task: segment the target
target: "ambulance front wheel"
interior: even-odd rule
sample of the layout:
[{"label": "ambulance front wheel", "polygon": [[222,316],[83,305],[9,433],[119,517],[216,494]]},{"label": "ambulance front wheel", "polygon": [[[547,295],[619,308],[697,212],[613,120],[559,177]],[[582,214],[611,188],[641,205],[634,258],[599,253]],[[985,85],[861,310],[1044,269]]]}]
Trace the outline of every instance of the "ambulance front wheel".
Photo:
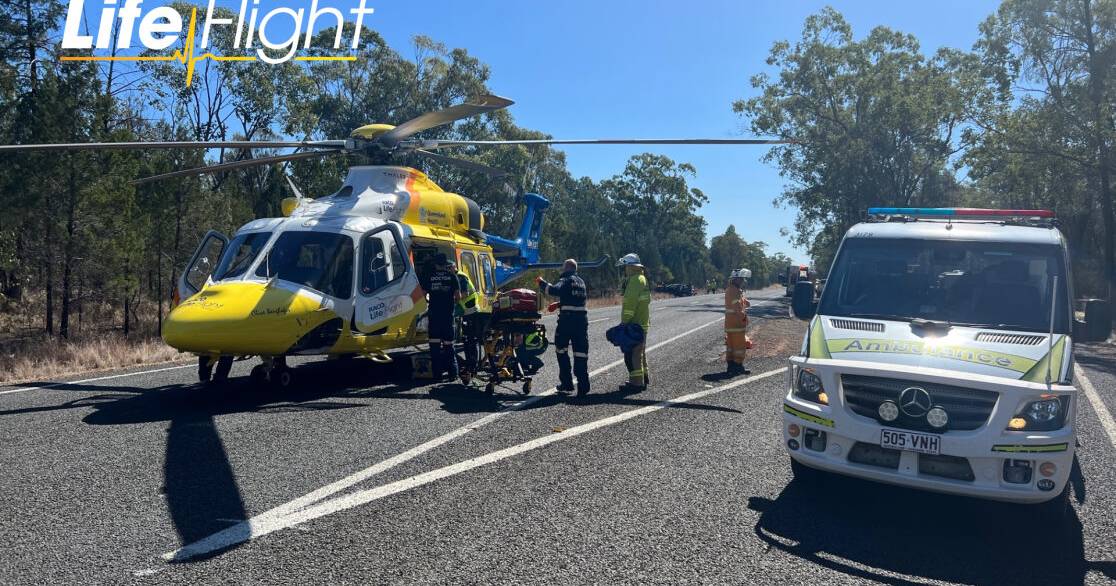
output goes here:
[{"label": "ambulance front wheel", "polygon": [[1069,515],[1072,508],[1070,504],[1069,492],[1070,488],[1068,482],[1061,492],[1051,500],[1034,505],[1023,505],[1028,506],[1034,510],[1034,518],[1039,527],[1043,527],[1055,531],[1062,527]]},{"label": "ambulance front wheel", "polygon": [[825,472],[809,467],[792,458],[790,461],[791,465],[791,469],[794,481],[806,485],[816,485],[824,479]]}]

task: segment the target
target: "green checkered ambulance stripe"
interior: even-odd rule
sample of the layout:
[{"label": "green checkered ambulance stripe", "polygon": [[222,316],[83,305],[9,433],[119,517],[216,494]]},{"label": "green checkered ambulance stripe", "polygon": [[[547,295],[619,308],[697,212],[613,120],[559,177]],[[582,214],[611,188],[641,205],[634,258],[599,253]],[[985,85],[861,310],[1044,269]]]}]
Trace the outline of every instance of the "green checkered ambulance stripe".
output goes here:
[{"label": "green checkered ambulance stripe", "polygon": [[993,452],[1017,453],[1036,453],[1063,452],[1068,449],[1068,443],[1062,443],[1058,444],[1038,445],[995,445],[991,448]]},{"label": "green checkered ambulance stripe", "polygon": [[797,410],[788,405],[784,404],[784,411],[787,413],[812,423],[832,428],[834,424],[832,420],[813,415],[808,413]]},{"label": "green checkered ambulance stripe", "polygon": [[[995,367],[1023,374],[1027,373],[1035,367],[1038,361],[1029,358],[986,349],[949,344],[934,344],[922,341],[902,341],[883,339],[847,338],[827,340],[822,343],[830,353],[867,353],[906,354],[961,361]],[[1060,352],[1060,344],[1055,347],[1055,352]],[[813,335],[810,344],[813,346]]]}]

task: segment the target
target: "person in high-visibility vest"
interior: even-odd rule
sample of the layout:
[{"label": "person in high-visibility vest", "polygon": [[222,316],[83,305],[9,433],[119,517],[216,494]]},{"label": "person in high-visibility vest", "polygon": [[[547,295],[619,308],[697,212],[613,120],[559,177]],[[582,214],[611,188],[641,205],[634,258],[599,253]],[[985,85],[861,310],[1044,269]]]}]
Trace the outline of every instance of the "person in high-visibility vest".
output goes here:
[{"label": "person in high-visibility vest", "polygon": [[[589,353],[588,332],[588,320],[586,304],[587,292],[585,283],[577,274],[577,261],[568,258],[564,263],[560,279],[554,284],[549,283],[540,276],[535,279],[546,294],[558,297],[559,315],[554,341],[559,369],[559,379],[558,392],[573,392],[573,374],[577,377],[577,394],[582,397],[590,391],[588,364]],[[573,363],[572,374],[569,352],[572,344]]]},{"label": "person in high-visibility vest", "polygon": [[421,285],[428,295],[428,332],[433,378],[440,381],[448,371],[449,379],[456,379],[459,373],[454,346],[456,336],[454,310],[456,303],[461,297],[461,292],[454,262],[442,253],[436,257],[434,268],[424,276]]},{"label": "person in high-visibility vest", "polygon": [[747,309],[750,305],[744,294],[744,286],[745,276],[744,269],[739,269],[732,272],[725,291],[725,323],[726,355],[727,371],[728,375],[750,374],[750,370],[745,367],[746,350],[752,346],[747,337],[746,332],[748,322]]},{"label": "person in high-visibility vest", "polygon": [[633,253],[621,258],[616,265],[624,267],[625,279],[623,286],[623,300],[621,322],[625,324],[632,323],[639,325],[644,330],[644,341],[627,351],[624,357],[629,373],[629,380],[620,390],[631,392],[639,392],[645,389],[649,383],[649,375],[646,357],[646,342],[650,321],[650,291],[639,256]]},{"label": "person in high-visibility vest", "polygon": [[480,312],[478,298],[479,294],[467,273],[458,270],[456,274],[461,295],[455,306],[455,315],[462,318],[462,331],[464,343],[465,367],[461,374],[466,385],[477,372],[480,348],[483,332],[487,328],[488,314]]}]

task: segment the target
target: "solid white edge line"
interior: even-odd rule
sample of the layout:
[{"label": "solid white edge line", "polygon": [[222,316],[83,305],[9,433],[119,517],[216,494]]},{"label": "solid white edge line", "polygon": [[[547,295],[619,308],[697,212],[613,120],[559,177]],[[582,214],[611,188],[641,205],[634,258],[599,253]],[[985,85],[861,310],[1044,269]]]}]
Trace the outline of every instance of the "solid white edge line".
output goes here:
[{"label": "solid white edge line", "polygon": [[1085,395],[1091,404],[1097,416],[1113,447],[1116,447],[1116,422],[1091,382],[1086,376],[1084,371],[1080,366],[1075,364],[1074,367],[1074,374],[1078,381]]},{"label": "solid white edge line", "polygon": [[687,403],[785,372],[784,367],[716,387],[632,410],[536,438],[520,444],[374,488],[359,491],[324,501],[282,517],[265,519],[255,518],[163,555],[167,561],[181,561],[221,550],[234,545],[358,506],[525,453],[561,441],[670,407]]},{"label": "solid white edge line", "polygon": [[177,366],[113,375],[74,381],[54,383],[35,387],[22,388],[0,391],[0,395],[3,395],[41,390],[45,390],[78,384],[83,384],[146,374],[151,374],[193,367],[197,365],[191,364]]}]

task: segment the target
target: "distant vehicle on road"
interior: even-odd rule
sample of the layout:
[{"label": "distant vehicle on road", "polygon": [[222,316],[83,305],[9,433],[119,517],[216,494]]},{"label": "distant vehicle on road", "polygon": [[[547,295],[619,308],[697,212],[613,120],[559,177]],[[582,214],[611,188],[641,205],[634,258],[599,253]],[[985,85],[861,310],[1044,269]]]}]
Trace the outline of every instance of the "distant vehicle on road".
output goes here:
[{"label": "distant vehicle on road", "polygon": [[674,283],[675,284],[660,285],[655,288],[655,292],[666,293],[674,295],[676,297],[680,297],[693,296],[695,293],[694,287],[688,284],[684,284]]},{"label": "distant vehicle on road", "polygon": [[1036,505],[1039,517],[1059,521],[1068,509],[1067,484],[1074,458],[1077,393],[1073,384],[1072,293],[1067,245],[1050,211],[874,208],[868,221],[850,228],[840,246],[819,302],[812,282],[797,282],[792,305],[797,317],[811,320],[800,356],[790,358],[789,390],[784,400],[783,435],[796,478],[810,479],[825,471],[926,490]]},{"label": "distant vehicle on road", "polygon": [[779,276],[779,281],[786,286],[785,296],[789,298],[793,296],[796,285],[799,281],[813,281],[816,277],[815,273],[811,271],[807,265],[789,265],[784,274]]}]

